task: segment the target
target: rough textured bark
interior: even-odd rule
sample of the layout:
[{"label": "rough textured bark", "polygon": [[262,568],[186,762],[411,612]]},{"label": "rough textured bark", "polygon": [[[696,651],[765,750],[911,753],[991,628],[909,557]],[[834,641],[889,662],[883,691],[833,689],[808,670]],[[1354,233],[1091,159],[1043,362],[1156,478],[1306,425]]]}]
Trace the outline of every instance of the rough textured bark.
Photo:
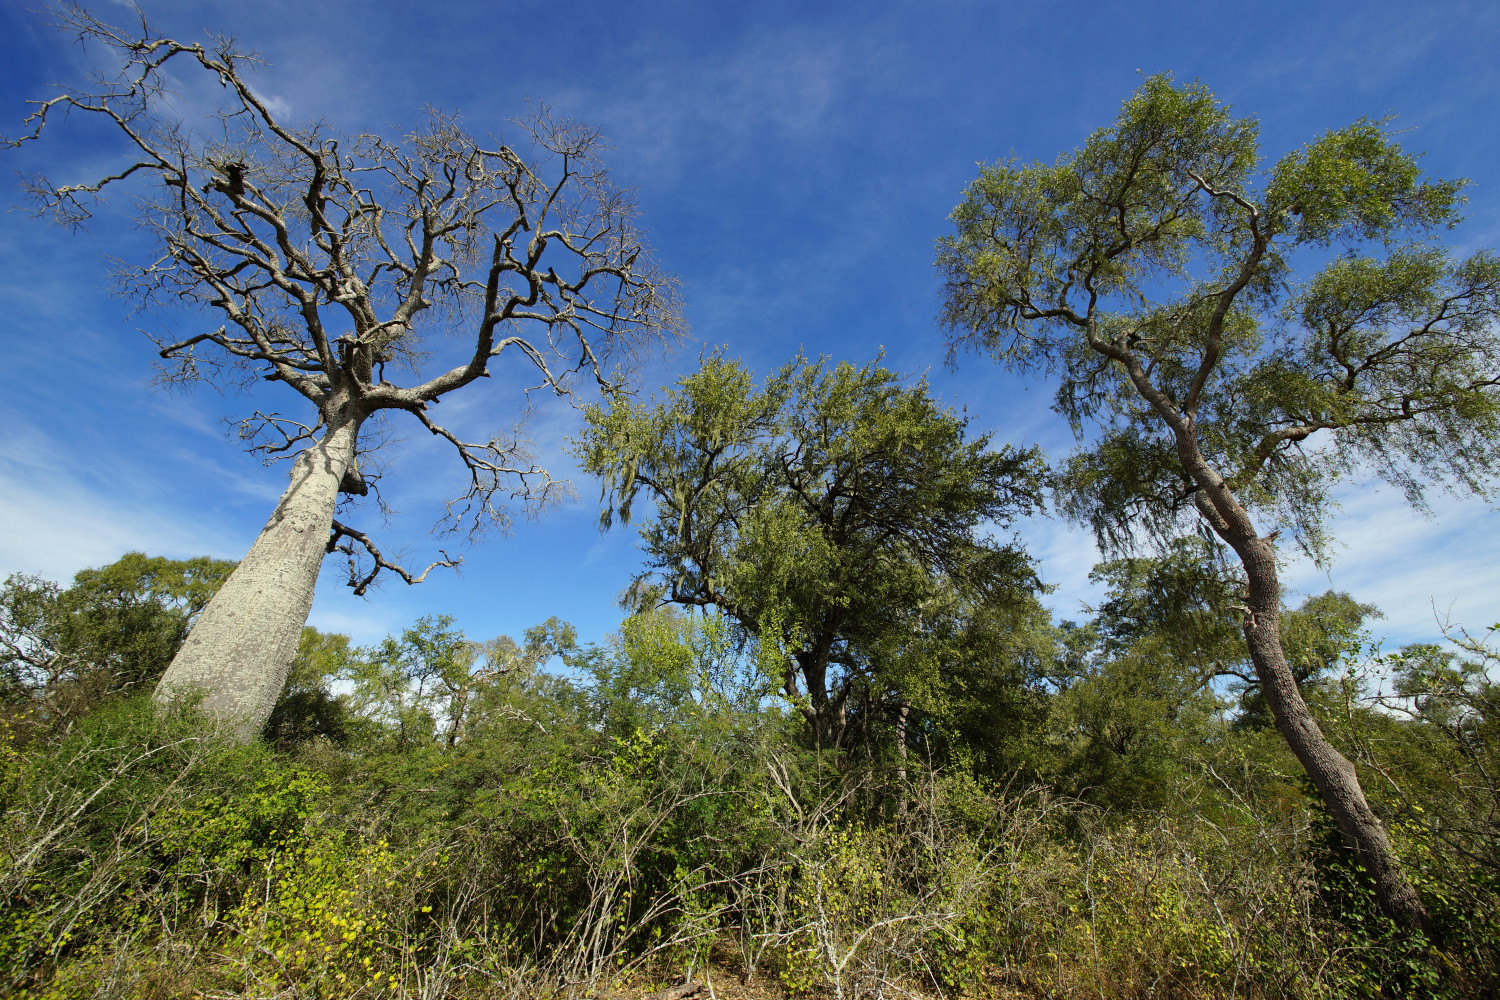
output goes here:
[{"label": "rough textured bark", "polygon": [[312,604],[316,582],[327,547],[340,485],[353,460],[359,424],[351,419],[332,428],[294,463],[290,484],[248,554],[205,609],[156,688],[154,699],[164,704],[202,693],[199,710],[233,728],[243,739],[251,739],[262,729],[282,690]]},{"label": "rough textured bark", "polygon": [[[897,772],[897,776],[903,787],[908,777],[908,746],[907,746],[910,705],[903,702],[899,707],[896,714],[896,744],[900,763]],[[904,792],[903,794],[903,812],[904,810]]]},{"label": "rough textured bark", "polygon": [[[814,744],[818,749],[847,749],[852,743],[847,704],[849,685],[847,678],[837,691],[829,691],[828,677],[839,619],[836,613],[807,647],[794,655],[806,685],[806,706],[802,711],[809,725]],[[795,677],[788,677],[787,689],[790,696],[795,698]]]},{"label": "rough textured bark", "polygon": [[[1415,888],[1401,872],[1384,827],[1367,802],[1352,763],[1327,741],[1308,707],[1285,658],[1280,631],[1281,595],[1274,548],[1274,536],[1261,538],[1250,515],[1221,474],[1208,462],[1199,446],[1194,415],[1186,406],[1180,407],[1149,379],[1137,354],[1091,336],[1095,349],[1123,365],[1133,386],[1171,429],[1181,465],[1196,487],[1195,506],[1217,535],[1235,551],[1246,571],[1248,588],[1243,629],[1255,671],[1278,729],[1315,786],[1344,837],[1374,881],[1379,905],[1392,919],[1408,929],[1425,932],[1431,927],[1428,915]],[[1217,326],[1202,371],[1209,371],[1218,355]],[[1204,382],[1197,379],[1190,401]]]},{"label": "rough textured bark", "polygon": [[1272,543],[1264,538],[1252,538],[1234,546],[1246,569],[1248,584],[1244,633],[1261,688],[1279,731],[1313,782],[1345,838],[1355,848],[1360,862],[1373,878],[1380,904],[1393,919],[1410,928],[1427,929],[1428,916],[1415,889],[1400,871],[1384,827],[1367,802],[1352,763],[1327,741],[1303,698],[1286,659],[1280,638],[1281,594]]},{"label": "rough textured bark", "polygon": [[788,665],[788,672],[784,680],[784,688],[789,698],[797,700],[796,677],[800,671],[805,689],[805,699],[800,709],[807,723],[815,748],[837,746],[835,728],[829,717],[829,700],[826,681],[828,662],[826,656],[819,653],[819,642],[814,644],[794,654],[793,660],[797,665],[796,669]]},{"label": "rough textured bark", "polygon": [[1280,629],[1282,600],[1273,539],[1258,536],[1248,511],[1238,502],[1223,479],[1207,463],[1189,434],[1179,429],[1178,449],[1185,468],[1201,489],[1197,505],[1216,533],[1235,551],[1246,571],[1247,587],[1243,631],[1258,680],[1279,731],[1313,783],[1343,835],[1374,882],[1379,903],[1388,916],[1407,928],[1427,931],[1430,919],[1415,889],[1400,870],[1384,826],[1368,804],[1353,764],[1328,742],[1302,696],[1283,649]]}]

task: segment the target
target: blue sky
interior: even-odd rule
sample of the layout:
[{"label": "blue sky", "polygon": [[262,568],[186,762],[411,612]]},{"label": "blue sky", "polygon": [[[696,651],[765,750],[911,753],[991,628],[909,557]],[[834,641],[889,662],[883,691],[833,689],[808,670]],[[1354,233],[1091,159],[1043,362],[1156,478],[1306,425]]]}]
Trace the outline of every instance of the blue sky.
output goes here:
[{"label": "blue sky", "polygon": [[[720,345],[762,372],[802,351],[861,361],[883,348],[892,368],[929,375],[936,392],[1002,441],[1041,444],[1056,458],[1072,445],[1067,428],[1049,411],[1050,385],[1018,382],[978,356],[945,370],[932,249],[977,162],[1015,155],[1050,160],[1110,121],[1145,72],[1200,79],[1240,112],[1258,116],[1270,158],[1357,117],[1394,114],[1431,172],[1470,178],[1468,221],[1451,239],[1460,250],[1500,245],[1500,8],[1492,3],[963,3],[461,2],[429,5],[271,0],[254,5],[147,2],[151,22],[179,39],[229,33],[268,60],[255,85],[296,121],[322,117],[344,132],[410,128],[428,104],[461,115],[474,132],[503,132],[530,98],[603,129],[615,177],[636,189],[644,223],[665,267],[680,276],[694,340],[641,373],[648,391],[692,368],[702,347]],[[109,295],[106,257],[131,257],[130,199],[118,195],[86,235],[75,236],[15,211],[0,225],[0,387],[0,574],[31,571],[60,581],[133,548],[176,557],[243,555],[284,485],[284,473],[236,450],[221,419],[246,412],[253,400],[228,392],[165,393],[150,387],[152,352],[143,332],[168,322]],[[538,406],[527,429],[549,469],[575,479],[578,501],[465,550],[461,575],[440,572],[416,589],[392,580],[363,600],[342,589],[337,563],[326,564],[311,622],[368,643],[429,613],[450,612],[473,638],[512,633],[557,614],[598,640],[619,622],[614,599],[640,565],[633,528],[597,532],[597,484],[575,475],[561,445],[579,419],[567,406]],[[1287,583],[1304,594],[1336,586],[1385,609],[1376,631],[1397,643],[1434,636],[1433,607],[1473,627],[1500,618],[1500,514],[1482,501],[1434,495],[1434,518],[1412,514],[1390,490],[1351,483],[1333,531],[1346,546],[1326,573],[1302,563],[1288,566]],[[0,131],[14,134],[28,100],[88,71],[91,56],[14,3],[0,11]],[[390,456],[390,497],[399,513],[379,536],[420,564],[442,544],[426,534],[458,469],[408,428]],[[1061,616],[1077,616],[1095,554],[1084,533],[1039,519],[1021,526]],[[21,205],[15,170],[81,171],[109,163],[119,147],[97,130],[68,127],[44,145],[6,154],[6,205]],[[494,389],[444,403],[444,415],[484,426],[509,426],[521,409],[500,378]],[[129,18],[120,4],[99,3],[104,17]]]}]

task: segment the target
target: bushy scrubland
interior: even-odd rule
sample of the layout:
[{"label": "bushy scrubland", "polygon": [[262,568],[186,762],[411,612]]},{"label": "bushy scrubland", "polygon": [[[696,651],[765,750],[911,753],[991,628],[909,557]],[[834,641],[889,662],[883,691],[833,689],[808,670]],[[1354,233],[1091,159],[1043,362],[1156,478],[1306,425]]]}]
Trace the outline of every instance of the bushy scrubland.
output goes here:
[{"label": "bushy scrubland", "polygon": [[[971,709],[914,701],[900,718],[880,711],[854,750],[812,750],[801,714],[771,694],[764,665],[717,618],[657,612],[631,617],[610,645],[583,648],[554,620],[518,642],[469,643],[449,620],[427,620],[371,650],[308,629],[289,689],[262,740],[246,745],[212,732],[189,710],[167,712],[89,667],[44,682],[11,677],[0,755],[0,991],[20,997],[571,997],[648,992],[690,979],[709,995],[1187,997],[1494,996],[1499,983],[1494,702],[1481,643],[1362,661],[1367,681],[1323,669],[1305,683],[1330,734],[1352,757],[1435,921],[1430,937],[1399,933],[1379,913],[1358,868],[1274,730],[1254,722],[1253,690],[1236,705],[1213,689],[1152,687],[1129,655],[1079,657],[1079,629],[1053,649],[1074,673],[1022,686],[992,726],[1012,729],[979,753],[961,737]],[[160,595],[146,618],[191,612]],[[30,583],[11,581],[8,626]],[[1373,671],[1392,671],[1382,709]],[[67,686],[105,692],[80,705]]]}]

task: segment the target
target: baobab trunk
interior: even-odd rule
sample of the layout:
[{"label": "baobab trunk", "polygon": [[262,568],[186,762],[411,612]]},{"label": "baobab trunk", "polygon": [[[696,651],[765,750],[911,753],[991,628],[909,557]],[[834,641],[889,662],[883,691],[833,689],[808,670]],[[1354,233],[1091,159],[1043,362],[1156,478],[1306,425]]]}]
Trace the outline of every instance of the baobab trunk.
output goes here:
[{"label": "baobab trunk", "polygon": [[248,554],[206,607],[156,688],[154,698],[162,704],[202,697],[198,709],[232,728],[243,740],[252,740],[264,725],[282,691],[312,604],[316,582],[326,550],[340,484],[354,457],[359,421],[349,420],[330,428],[321,439],[295,461],[289,486]]}]

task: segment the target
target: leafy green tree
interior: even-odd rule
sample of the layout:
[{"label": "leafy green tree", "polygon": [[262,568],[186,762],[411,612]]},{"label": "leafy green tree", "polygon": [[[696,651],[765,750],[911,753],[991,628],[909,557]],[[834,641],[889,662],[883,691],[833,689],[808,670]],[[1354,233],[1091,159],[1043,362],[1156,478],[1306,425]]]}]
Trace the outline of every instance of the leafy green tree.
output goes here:
[{"label": "leafy green tree", "polygon": [[1119,809],[1164,810],[1177,800],[1191,763],[1214,737],[1223,705],[1211,686],[1216,678],[1244,662],[1243,641],[1233,626],[1233,597],[1239,581],[1216,547],[1193,535],[1175,540],[1158,555],[1129,557],[1099,563],[1089,577],[1107,591],[1084,627],[1065,621],[1060,639],[1061,655],[1050,673],[1057,694],[1051,699],[1046,746],[1037,755],[1037,767],[1053,785],[1065,792]]},{"label": "leafy green tree", "polygon": [[[1090,577],[1110,588],[1096,611],[1095,621],[1101,657],[1147,656],[1176,677],[1177,687],[1184,693],[1198,690],[1221,678],[1233,678],[1239,687],[1239,713],[1235,721],[1240,728],[1265,728],[1275,725],[1255,675],[1241,626],[1245,581],[1237,560],[1214,540],[1190,535],[1164,544],[1157,555],[1128,557],[1100,563]],[[1334,694],[1324,690],[1334,669],[1364,649],[1365,623],[1382,615],[1373,605],[1361,604],[1346,594],[1332,591],[1308,597],[1297,608],[1283,607],[1280,642],[1304,700],[1316,693],[1326,701]]]},{"label": "leafy green tree", "polygon": [[1119,810],[1167,811],[1179,798],[1193,766],[1220,729],[1219,701],[1208,688],[1196,683],[1191,673],[1173,669],[1160,644],[1149,640],[1120,655],[1093,660],[1052,698],[1049,729],[1053,753],[1041,762],[1051,783],[1066,793]]},{"label": "leafy green tree", "polygon": [[515,734],[522,732],[547,732],[561,726],[577,726],[584,715],[582,694],[570,680],[544,670],[547,661],[577,648],[576,630],[568,623],[554,617],[525,631],[521,642],[503,635],[476,645],[478,659],[469,673],[448,689],[448,726],[445,741],[450,747],[462,739],[502,728]]},{"label": "leafy green tree", "polygon": [[672,726],[699,732],[763,712],[762,701],[772,692],[756,661],[734,643],[729,622],[719,611],[698,612],[669,605],[642,610],[626,619],[617,633],[604,644],[565,654],[565,662],[593,678],[589,688],[594,722],[608,738],[628,739]]},{"label": "leafy green tree", "polygon": [[1108,588],[1094,614],[1102,654],[1117,657],[1146,642],[1153,643],[1199,686],[1241,665],[1245,658],[1243,639],[1234,614],[1243,583],[1241,574],[1225,558],[1225,549],[1199,536],[1185,536],[1166,543],[1156,555],[1119,558],[1099,563],[1092,571],[1089,579]]},{"label": "leafy green tree", "polygon": [[385,737],[398,747],[425,745],[436,737],[440,726],[434,710],[440,679],[445,674],[454,677],[467,674],[475,658],[473,649],[450,616],[424,616],[399,636],[389,635],[374,648],[363,649],[348,668],[352,689],[347,700],[362,737],[367,741]]},{"label": "leafy green tree", "polygon": [[[1108,588],[1086,629],[1075,630],[1070,648],[1072,659],[1059,667],[1051,728],[1059,753],[1050,763],[1052,780],[1068,791],[1119,807],[1159,809],[1171,804],[1173,783],[1188,781],[1196,761],[1222,743],[1236,688],[1240,702],[1232,724],[1239,731],[1274,726],[1257,682],[1238,620],[1244,591],[1243,573],[1223,547],[1196,535],[1173,540],[1156,555],[1119,558],[1096,565],[1090,578]],[[1324,718],[1341,698],[1331,671],[1363,646],[1363,623],[1379,611],[1337,592],[1308,597],[1299,607],[1282,609],[1282,643],[1301,690]]]},{"label": "leafy green tree", "polygon": [[934,402],[924,382],[910,385],[877,363],[860,366],[796,359],[757,385],[742,365],[713,354],[654,406],[620,401],[587,410],[587,429],[575,447],[585,469],[604,477],[604,525],[629,518],[642,493],[655,506],[655,516],[641,528],[650,563],[636,590],[650,599],[721,610],[758,648],[786,698],[802,712],[816,747],[846,749],[856,733],[853,702],[880,649],[917,633],[928,603],[949,591],[974,599],[1036,589],[1030,561],[1018,545],[994,542],[989,531],[1039,507],[1040,457],[1034,449],[992,448],[988,435],[968,438],[966,419]]},{"label": "leafy green tree", "polygon": [[1058,656],[1058,635],[1048,610],[1033,591],[1019,588],[973,599],[951,591],[935,594],[925,602],[914,632],[890,634],[872,653],[872,670],[860,683],[857,718],[867,750],[875,738],[870,727],[881,725],[889,734],[899,770],[905,774],[909,749],[917,751],[928,764],[967,769],[986,779],[1006,780],[1036,763],[1036,741],[1045,738],[1051,668]]},{"label": "leafy green tree", "polygon": [[33,576],[11,575],[0,589],[0,679],[9,698],[38,701],[46,713],[60,720],[110,694],[155,684],[185,640],[197,616],[234,569],[235,563],[203,557],[179,561],[133,552],[104,567],[79,571],[69,589]]},{"label": "leafy green tree", "polygon": [[[1382,907],[1410,927],[1426,921],[1422,903],[1397,865],[1385,830],[1367,802],[1352,765],[1325,738],[1301,696],[1281,642],[1281,599],[1275,543],[1282,532],[1315,554],[1324,552],[1329,490],[1340,477],[1369,469],[1399,485],[1419,504],[1424,483],[1436,479],[1481,492],[1500,454],[1500,345],[1494,320],[1500,307],[1500,259],[1485,251],[1461,260],[1424,239],[1456,221],[1461,184],[1427,179],[1384,122],[1357,121],[1263,167],[1255,120],[1234,116],[1205,87],[1155,75],[1125,102],[1117,121],[1050,165],[1009,161],[983,168],[952,217],[956,232],[941,241],[937,263],[947,279],[943,314],[953,350],[978,347],[1017,370],[1060,373],[1057,407],[1078,428],[1093,422],[1101,433],[1067,463],[1057,481],[1062,509],[1091,526],[1106,550],[1173,538],[1200,521],[1237,555],[1246,576],[1241,626],[1258,682],[1275,722],[1379,887]],[[1293,254],[1324,265],[1306,281],[1293,283]]]},{"label": "leafy green tree", "polygon": [[305,626],[284,689],[263,730],[263,737],[279,747],[291,747],[319,737],[342,743],[347,737],[346,725],[348,706],[332,692],[331,685],[340,678],[352,675],[358,654],[347,635],[320,632],[311,626]]},{"label": "leafy green tree", "polygon": [[1448,644],[1416,644],[1382,660],[1382,665],[1394,668],[1391,687],[1374,696],[1382,711],[1368,714],[1384,728],[1365,742],[1369,755],[1390,770],[1405,799],[1421,804],[1421,810],[1411,810],[1421,818],[1431,838],[1452,853],[1485,869],[1490,887],[1500,886],[1500,640],[1500,623],[1477,635],[1451,626],[1445,629]]},{"label": "leafy green tree", "polygon": [[347,701],[352,713],[362,721],[368,738],[383,734],[398,746],[421,746],[435,741],[451,748],[463,740],[473,725],[488,712],[522,710],[504,705],[515,684],[505,680],[531,680],[538,667],[554,654],[577,644],[571,626],[556,619],[528,630],[524,646],[505,636],[485,643],[470,641],[449,615],[425,615],[411,627],[350,659],[346,672],[354,688]]}]

